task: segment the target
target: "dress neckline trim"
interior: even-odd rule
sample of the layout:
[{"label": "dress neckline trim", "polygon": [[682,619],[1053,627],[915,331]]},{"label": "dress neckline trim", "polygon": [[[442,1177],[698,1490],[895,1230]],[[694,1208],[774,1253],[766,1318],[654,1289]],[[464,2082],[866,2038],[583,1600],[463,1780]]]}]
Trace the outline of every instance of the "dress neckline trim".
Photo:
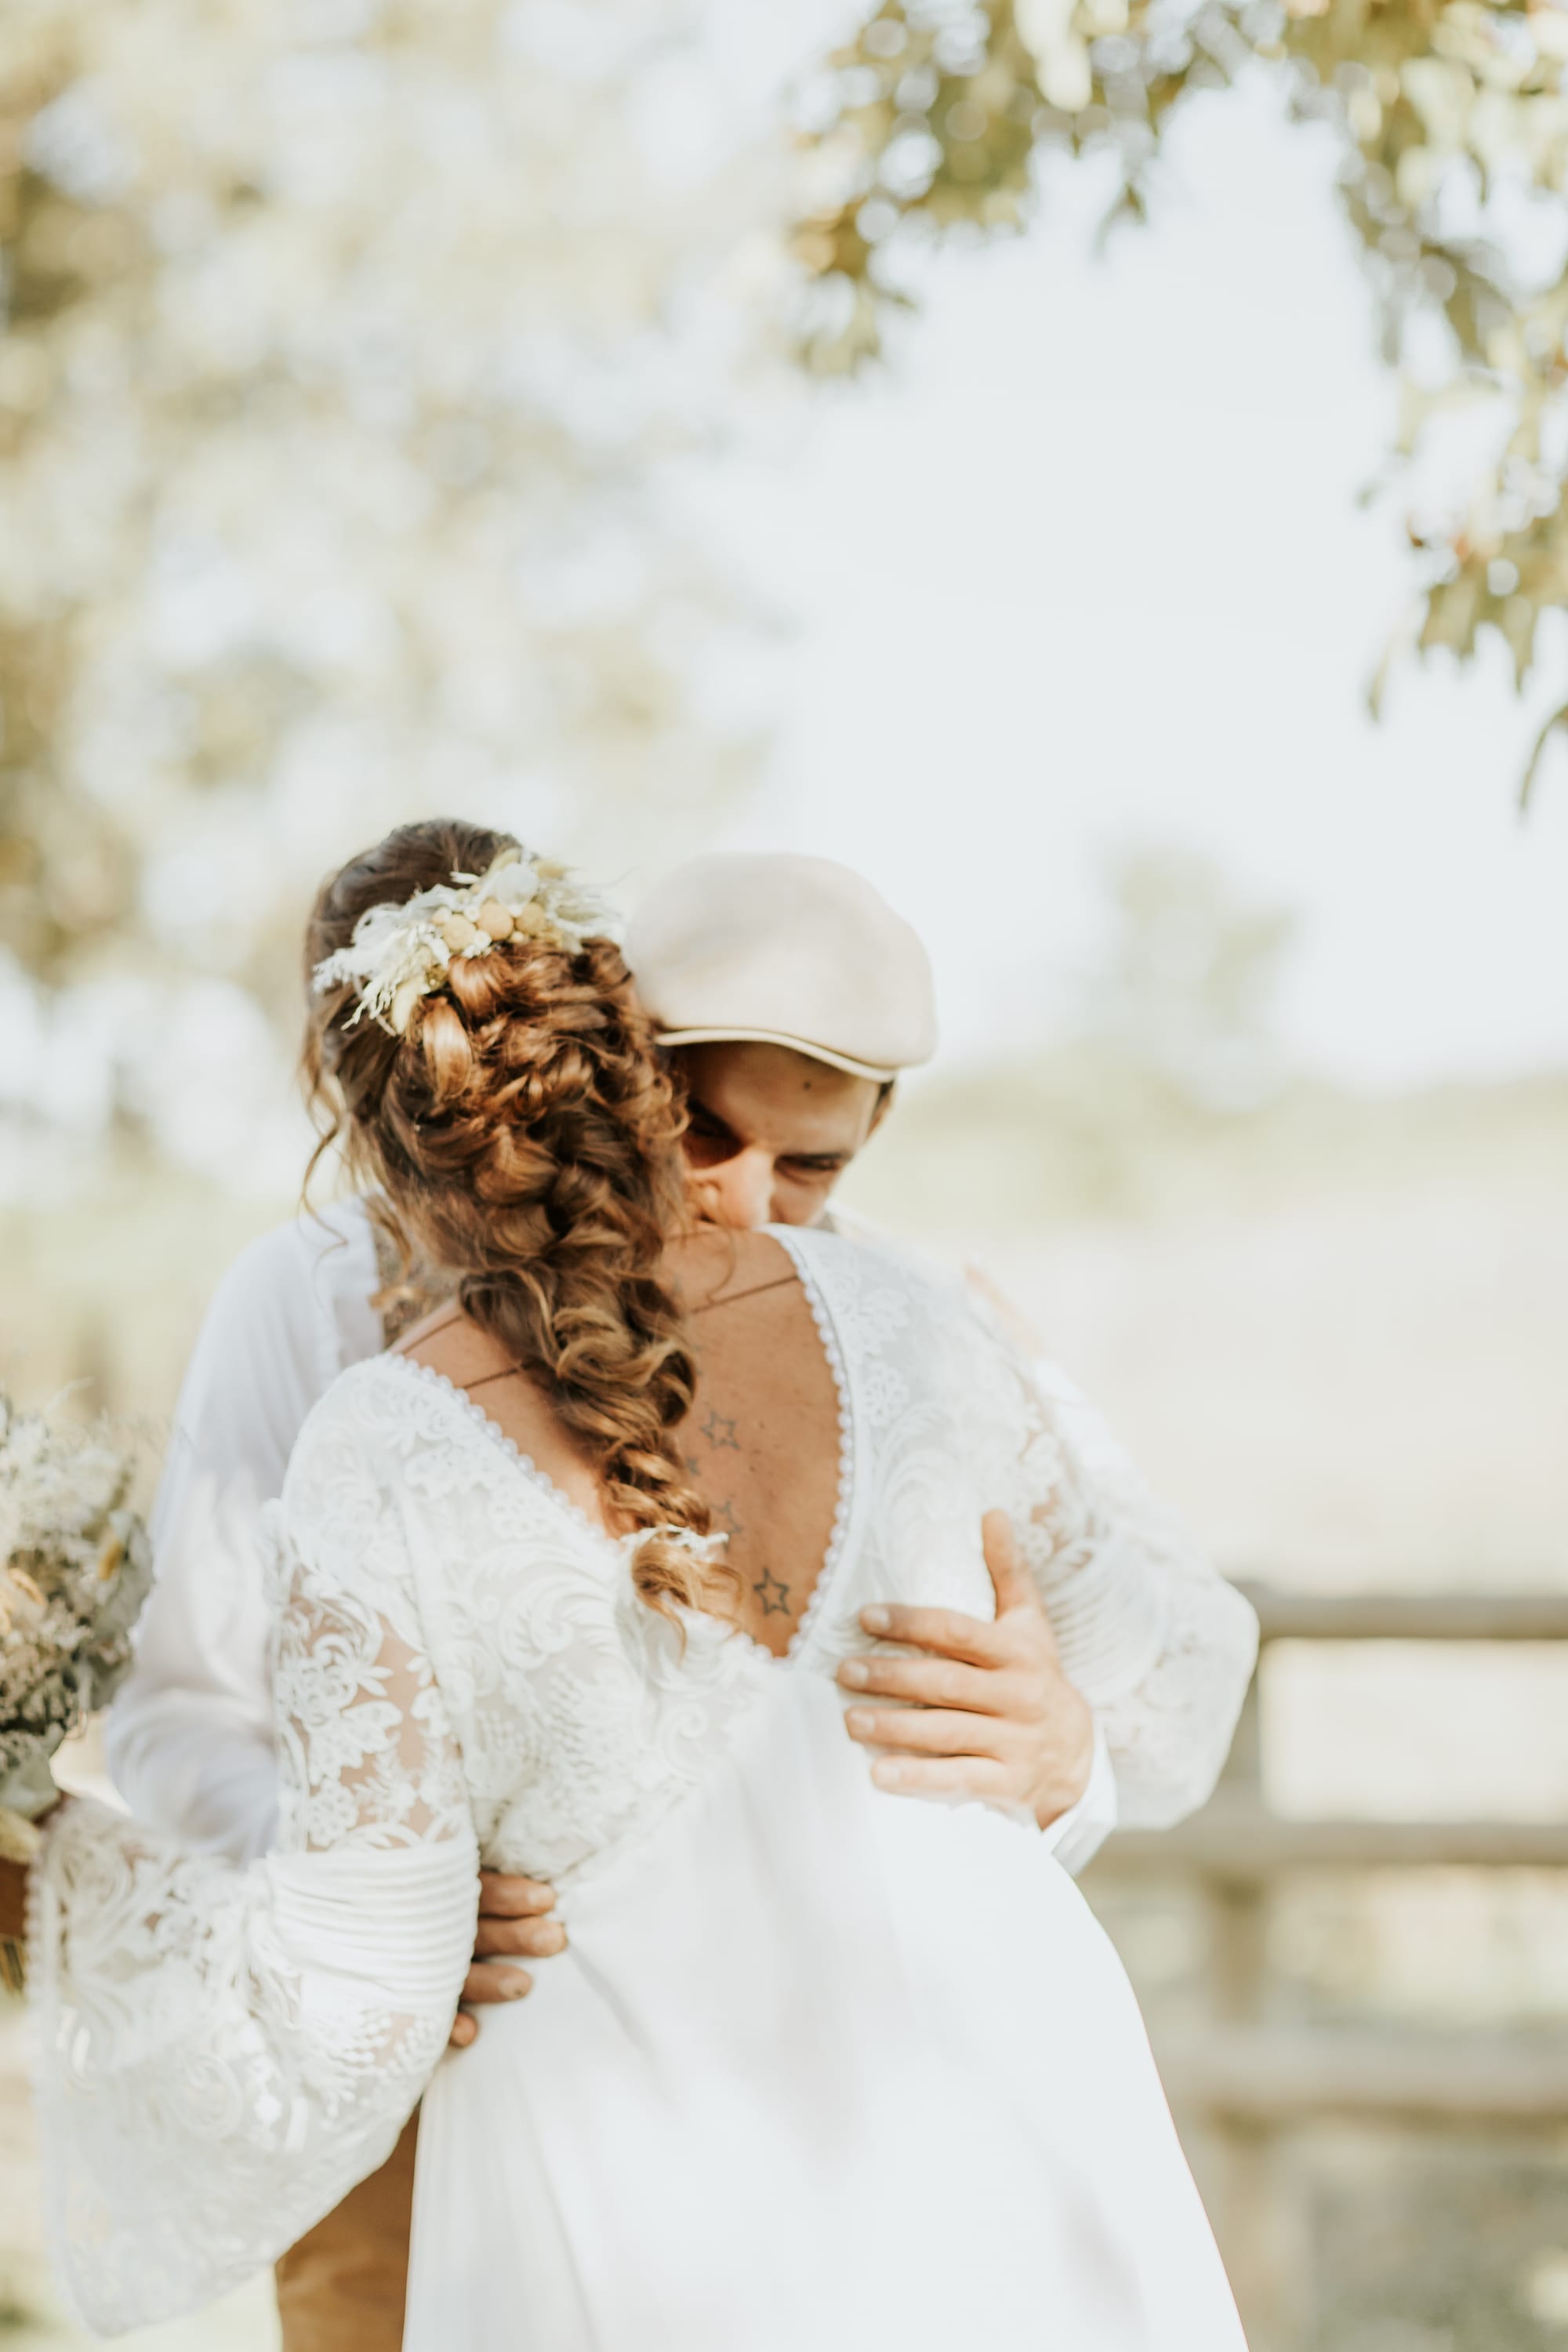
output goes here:
[{"label": "dress neckline trim", "polygon": [[[838,1460],[836,1507],[826,1549],[798,1621],[784,1651],[773,1651],[743,1628],[703,1611],[680,1612],[722,1628],[773,1667],[786,1667],[798,1658],[821,1618],[831,1587],[837,1584],[857,1513],[858,1450],[853,1386],[838,1331],[801,1230],[772,1224],[761,1229],[784,1247],[798,1276],[833,1381],[837,1399]],[[617,1536],[591,1517],[468,1392],[443,1373],[396,1349],[388,1349],[374,1360],[398,1367],[417,1381],[443,1393],[556,1509],[590,1538],[620,1556],[641,1537],[638,1530]]]},{"label": "dress neckline trim", "polygon": [[858,1485],[857,1422],[847,1361],[823,1288],[801,1229],[772,1223],[762,1229],[786,1250],[799,1277],[836,1391],[838,1434],[838,1468],[835,1513],[826,1549],[797,1622],[784,1651],[776,1653],[737,1628],[771,1664],[787,1665],[802,1654],[824,1611],[830,1590],[837,1581],[853,1518]]},{"label": "dress neckline trim", "polygon": [[636,1538],[636,1530],[619,1537],[590,1516],[478,1402],[444,1373],[396,1349],[384,1351],[379,1361],[400,1367],[412,1376],[448,1396],[461,1412],[525,1476],[564,1516],[596,1541],[618,1551]]}]

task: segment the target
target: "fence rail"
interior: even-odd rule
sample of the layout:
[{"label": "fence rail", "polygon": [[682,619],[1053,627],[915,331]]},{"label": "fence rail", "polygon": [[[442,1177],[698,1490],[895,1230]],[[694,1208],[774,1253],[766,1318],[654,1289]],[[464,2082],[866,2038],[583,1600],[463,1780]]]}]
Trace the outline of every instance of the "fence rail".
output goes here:
[{"label": "fence rail", "polygon": [[1220,2032],[1191,2033],[1160,2052],[1162,2075],[1173,2108],[1200,2107],[1217,2116],[1267,2124],[1331,2115],[1373,2119],[1554,2122],[1568,2114],[1568,2042],[1474,2032],[1462,2036],[1374,2030],[1234,2025]]},{"label": "fence rail", "polygon": [[1166,1832],[1120,1832],[1095,1869],[1105,1875],[1187,1869],[1218,1879],[1265,1880],[1303,1868],[1506,1867],[1568,1869],[1568,1823],[1509,1820],[1397,1821],[1281,1816],[1262,1804],[1220,1792],[1201,1813]]},{"label": "fence rail", "polygon": [[[1274,2160],[1284,2129],[1326,2116],[1373,2123],[1562,2125],[1568,2117],[1568,2032],[1426,2032],[1279,2021],[1268,2014],[1268,1925],[1276,1885],[1297,1871],[1425,1869],[1433,1867],[1568,1869],[1568,1822],[1309,1819],[1276,1815],[1266,1804],[1261,1786],[1258,1682],[1253,1682],[1222,1781],[1208,1807],[1167,1832],[1119,1832],[1091,1866],[1090,1882],[1113,1886],[1185,1874],[1202,1888],[1208,1932],[1211,2013],[1202,2023],[1155,2040],[1163,2077],[1190,2146],[1207,2149],[1206,2187],[1254,2352],[1289,2352],[1308,2330],[1300,2266],[1280,2249],[1300,2244],[1300,2231],[1281,2224],[1282,2187]],[[1510,1643],[1568,1642],[1568,1592],[1317,1594],[1247,1581],[1265,1647],[1280,1641]]]},{"label": "fence rail", "polygon": [[1240,1586],[1257,1609],[1263,1643],[1287,1639],[1552,1643],[1568,1639],[1568,1593],[1552,1591],[1489,1592],[1479,1591],[1320,1593],[1287,1590],[1266,1582],[1240,1580]]}]

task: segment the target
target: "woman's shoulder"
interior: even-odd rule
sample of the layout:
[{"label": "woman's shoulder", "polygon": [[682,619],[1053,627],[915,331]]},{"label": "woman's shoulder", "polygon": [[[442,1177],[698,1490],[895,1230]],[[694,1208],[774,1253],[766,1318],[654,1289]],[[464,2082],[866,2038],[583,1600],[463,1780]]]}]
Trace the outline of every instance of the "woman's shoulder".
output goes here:
[{"label": "woman's shoulder", "polygon": [[[368,1510],[377,1497],[394,1500],[399,1511],[429,1507],[444,1526],[474,1509],[489,1514],[499,1493],[513,1496],[550,1491],[550,1482],[532,1471],[531,1460],[464,1390],[437,1367],[398,1349],[352,1364],[340,1374],[309,1413],[289,1459],[283,1492],[285,1510],[321,1509],[340,1517],[344,1509]],[[520,1464],[531,1474],[519,1481]]]},{"label": "woman's shoulder", "polygon": [[442,1409],[445,1384],[400,1356],[384,1353],[353,1363],[338,1373],[306,1417],[289,1459],[283,1489],[285,1507],[295,1507],[306,1492],[316,1494],[342,1480],[363,1491],[364,1485],[397,1475],[414,1452],[450,1442],[450,1414]]},{"label": "woman's shoulder", "polygon": [[921,1250],[858,1218],[852,1222],[837,1211],[831,1221],[809,1227],[773,1228],[794,1252],[805,1273],[839,1301],[880,1304],[884,1314],[900,1304],[910,1312],[942,1320],[968,1314],[968,1287],[962,1275]]}]

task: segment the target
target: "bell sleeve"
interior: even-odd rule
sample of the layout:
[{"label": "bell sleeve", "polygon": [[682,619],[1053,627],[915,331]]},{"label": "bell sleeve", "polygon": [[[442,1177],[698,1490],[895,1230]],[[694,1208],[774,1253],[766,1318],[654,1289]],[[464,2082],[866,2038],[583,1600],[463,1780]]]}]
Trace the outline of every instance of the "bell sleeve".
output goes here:
[{"label": "bell sleeve", "polygon": [[350,1202],[295,1221],[254,1241],[225,1275],[209,1306],[178,1398],[151,1525],[156,1580],[133,1636],[134,1660],[104,1725],[107,1759],[115,1787],[139,1819],[191,1848],[247,1863],[274,1843],[279,1793],[268,1677],[271,1613],[257,1534],[263,1506],[281,1494],[291,1452],[310,1413],[346,1364],[377,1352],[384,1340],[370,1298],[377,1285],[373,1232],[361,1206]]},{"label": "bell sleeve", "polygon": [[71,1801],[56,1817],[31,1877],[29,1979],[37,2031],[37,2087],[51,2250],[72,2300],[89,2326],[109,2336],[196,2308],[272,2261],[386,2158],[442,2053],[474,1943],[479,1861],[464,1779],[422,1630],[412,1550],[391,1479],[379,1478],[332,1395],[307,1425],[282,1501],[265,1515],[278,1631],[273,1684],[280,1806],[279,1849],[245,1868],[190,1849],[91,1802]]}]

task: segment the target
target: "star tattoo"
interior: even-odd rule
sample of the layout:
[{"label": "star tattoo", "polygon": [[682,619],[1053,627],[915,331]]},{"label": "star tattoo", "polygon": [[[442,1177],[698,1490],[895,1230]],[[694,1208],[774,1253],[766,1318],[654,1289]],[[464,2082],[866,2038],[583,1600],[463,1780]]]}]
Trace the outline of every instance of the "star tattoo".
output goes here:
[{"label": "star tattoo", "polygon": [[722,1416],[714,1408],[709,1413],[702,1426],[702,1433],[716,1450],[740,1450],[737,1433],[738,1422],[734,1419]]},{"label": "star tattoo", "polygon": [[763,1577],[752,1584],[752,1590],[759,1598],[764,1616],[773,1613],[789,1614],[789,1587],[764,1570]]}]

